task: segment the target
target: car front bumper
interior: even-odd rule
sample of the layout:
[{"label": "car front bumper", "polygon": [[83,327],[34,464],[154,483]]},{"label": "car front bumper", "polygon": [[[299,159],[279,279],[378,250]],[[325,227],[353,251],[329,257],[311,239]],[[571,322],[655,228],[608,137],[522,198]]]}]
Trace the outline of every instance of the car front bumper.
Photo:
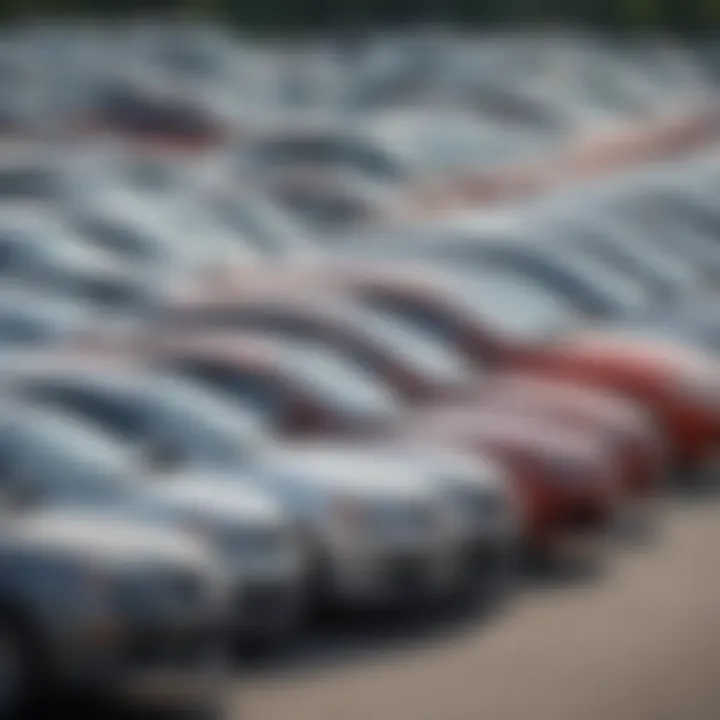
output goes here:
[{"label": "car front bumper", "polygon": [[77,634],[74,640],[56,648],[54,666],[57,670],[57,680],[62,686],[77,692],[98,694],[120,702],[150,702],[164,705],[194,707],[213,703],[222,697],[227,687],[228,648],[227,643],[227,617],[210,619],[184,618],[171,621],[137,622],[125,620],[109,627],[103,633]]},{"label": "car front bumper", "polygon": [[407,548],[388,548],[360,554],[326,557],[320,564],[317,590],[324,599],[336,604],[359,607],[373,607],[386,604],[409,604],[420,603],[451,594],[457,586],[462,557],[460,549],[456,544],[439,550],[431,550],[425,547]]}]

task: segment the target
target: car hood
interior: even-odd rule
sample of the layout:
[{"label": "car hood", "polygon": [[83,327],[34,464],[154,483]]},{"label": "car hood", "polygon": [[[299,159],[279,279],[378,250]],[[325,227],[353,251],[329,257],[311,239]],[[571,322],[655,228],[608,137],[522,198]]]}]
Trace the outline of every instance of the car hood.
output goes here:
[{"label": "car hood", "polygon": [[411,442],[406,445],[401,443],[375,444],[365,451],[372,452],[374,456],[390,463],[396,463],[399,471],[411,467],[417,468],[417,473],[425,473],[433,480],[443,484],[470,485],[488,490],[501,490],[506,480],[506,473],[498,463],[490,458],[449,448],[431,447]]},{"label": "car hood", "polygon": [[613,330],[575,333],[552,347],[553,352],[574,358],[586,358],[624,366],[637,372],[651,372],[668,377],[688,375],[696,376],[708,374],[718,376],[718,368],[709,355],[671,339],[638,337],[633,335],[631,331],[625,332],[617,329]]},{"label": "car hood", "polygon": [[228,524],[245,523],[279,526],[284,522],[280,506],[272,498],[261,491],[252,477],[226,473],[187,472],[182,474],[154,478],[147,491],[149,498],[162,504],[163,507],[183,512],[198,514],[218,520]]},{"label": "car hood", "polygon": [[346,492],[369,499],[405,499],[410,500],[427,499],[433,495],[433,482],[428,472],[423,470],[414,462],[402,462],[397,458],[370,453],[366,446],[354,447],[329,443],[304,443],[266,451],[258,460],[258,469],[272,476],[285,479],[319,490]]},{"label": "car hood", "polygon": [[618,428],[642,429],[647,422],[642,410],[628,399],[607,391],[551,378],[513,373],[503,373],[493,378],[492,387],[482,395],[483,399],[492,402],[526,403],[531,407],[563,409],[580,413],[587,417],[592,417],[612,424]]},{"label": "car hood", "polygon": [[595,461],[601,449],[597,438],[581,431],[568,428],[545,419],[528,417],[511,409],[504,413],[492,408],[487,411],[470,406],[437,408],[427,411],[405,429],[409,437],[422,441],[476,441],[480,443],[497,444],[542,454],[588,461]]},{"label": "car hood", "polygon": [[215,561],[208,548],[183,533],[161,525],[155,527],[143,522],[136,522],[102,513],[85,512],[80,510],[48,510],[19,515],[13,519],[11,536],[13,545],[50,555],[65,554],[101,563],[123,564],[160,562],[164,563],[191,565],[200,569],[215,567]]}]

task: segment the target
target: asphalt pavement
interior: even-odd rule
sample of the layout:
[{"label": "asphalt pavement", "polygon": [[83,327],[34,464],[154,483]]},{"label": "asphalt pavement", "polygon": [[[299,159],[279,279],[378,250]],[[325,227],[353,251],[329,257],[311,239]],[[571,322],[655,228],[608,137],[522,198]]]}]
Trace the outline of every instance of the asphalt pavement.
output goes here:
[{"label": "asphalt pavement", "polygon": [[477,720],[719,720],[720,712],[720,500],[705,497],[674,500],[663,507],[662,530],[652,542],[624,545],[616,550],[605,574],[535,580],[502,612],[474,612],[422,622],[402,617],[331,630],[289,660],[273,667],[256,667],[238,688],[233,715],[248,720]]}]

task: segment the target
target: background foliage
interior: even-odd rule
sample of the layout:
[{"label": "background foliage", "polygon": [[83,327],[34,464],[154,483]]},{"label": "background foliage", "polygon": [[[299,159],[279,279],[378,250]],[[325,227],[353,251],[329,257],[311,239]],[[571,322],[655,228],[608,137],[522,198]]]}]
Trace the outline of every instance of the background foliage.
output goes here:
[{"label": "background foliage", "polygon": [[656,28],[682,33],[700,33],[720,29],[720,0],[174,0],[18,0],[0,0],[0,15],[6,18],[26,17],[36,15],[61,17],[74,15],[107,17],[164,12],[199,15],[229,20],[245,26],[319,29],[355,25],[384,25],[423,20],[456,21],[463,24],[491,25],[502,23],[557,21],[595,25],[618,30],[644,28]]}]

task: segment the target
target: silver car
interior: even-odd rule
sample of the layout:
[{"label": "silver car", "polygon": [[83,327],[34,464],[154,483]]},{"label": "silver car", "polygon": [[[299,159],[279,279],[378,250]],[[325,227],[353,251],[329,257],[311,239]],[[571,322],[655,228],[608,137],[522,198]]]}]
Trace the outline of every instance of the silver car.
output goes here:
[{"label": "silver car", "polygon": [[212,544],[225,562],[235,590],[231,620],[232,636],[244,647],[267,650],[276,650],[297,635],[304,617],[304,590],[306,566],[291,524],[277,501],[261,489],[251,475],[246,478],[205,470],[188,470],[147,477],[151,482],[144,493],[147,500],[172,513],[171,520]]},{"label": "silver car", "polygon": [[238,641],[275,645],[295,630],[299,620],[304,568],[290,526],[277,502],[253,486],[251,479],[244,483],[230,482],[219,473],[210,471],[171,471],[151,466],[136,453],[68,413],[60,415],[49,410],[23,406],[14,408],[12,418],[0,418],[0,451],[10,474],[5,485],[21,495],[31,507],[86,507],[111,517],[130,517],[136,522],[177,527],[196,535],[214,549],[225,567],[235,595],[232,628]]},{"label": "silver car", "polygon": [[225,653],[222,629],[227,611],[228,595],[224,572],[207,547],[179,531],[89,514],[79,510],[27,510],[6,491],[2,503],[3,521],[0,531],[0,713],[4,718],[18,712],[29,700],[43,697],[50,688],[91,691],[138,701],[142,699],[206,709],[222,704],[224,679]]},{"label": "silver car", "polygon": [[311,563],[312,591],[314,600],[353,607],[375,607],[379,605],[431,600],[450,596],[457,586],[461,555],[456,517],[452,506],[438,489],[430,474],[411,464],[401,468],[397,461],[366,453],[346,452],[341,448],[331,451],[326,444],[315,447],[309,444],[268,447],[257,457],[257,474],[264,486],[274,493],[296,525]]},{"label": "silver car", "polygon": [[347,461],[351,461],[351,453],[381,455],[389,462],[396,461],[400,472],[415,463],[419,472],[425,472],[431,477],[438,491],[442,493],[455,515],[455,525],[459,544],[463,552],[461,587],[470,590],[504,594],[512,585],[515,577],[523,518],[521,503],[513,484],[509,480],[506,469],[489,458],[464,453],[459,450],[420,445],[413,443],[405,447],[398,445],[364,447],[361,445],[342,449]]},{"label": "silver car", "polygon": [[[145,442],[171,456],[174,467],[194,467],[219,472],[240,485],[252,484],[268,492],[281,504],[291,522],[302,526],[302,535],[309,539],[309,551],[313,559],[327,552],[328,541],[321,516],[308,515],[309,510],[326,504],[331,496],[342,495],[349,483],[356,493],[389,492],[396,480],[432,505],[431,514],[446,515],[454,538],[438,540],[444,555],[453,557],[445,562],[448,576],[457,571],[470,531],[459,527],[453,516],[458,502],[449,496],[448,488],[468,475],[467,467],[460,473],[455,465],[451,472],[439,466],[439,454],[434,462],[419,462],[416,448],[374,446],[370,447],[326,442],[293,447],[269,442],[262,430],[262,422],[253,412],[183,378],[153,375],[140,368],[115,367],[91,362],[70,368],[33,368],[26,360],[21,370],[5,374],[13,378],[15,391],[40,403],[82,416],[116,435],[123,435],[135,443]],[[474,466],[469,473],[481,479],[489,473]],[[482,495],[488,494],[487,481],[482,480]],[[477,480],[466,480],[462,486],[469,489]],[[372,469],[361,471],[372,460]]]}]

